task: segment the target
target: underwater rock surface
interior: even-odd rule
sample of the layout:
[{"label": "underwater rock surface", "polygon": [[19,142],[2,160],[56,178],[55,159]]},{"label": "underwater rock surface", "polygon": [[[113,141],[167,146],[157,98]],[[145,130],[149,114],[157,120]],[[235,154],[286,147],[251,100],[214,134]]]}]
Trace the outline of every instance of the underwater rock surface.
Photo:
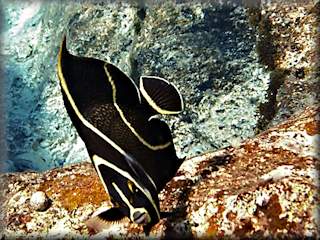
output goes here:
[{"label": "underwater rock surface", "polygon": [[6,95],[6,113],[7,117],[6,134],[8,149],[8,157],[4,171],[20,171],[28,169],[41,170],[61,165],[66,161],[80,161],[86,158],[83,145],[74,130],[65,112],[60,90],[57,83],[56,68],[57,51],[63,29],[69,19],[67,12],[77,9],[77,5],[62,5],[58,2],[36,1],[2,1],[4,23],[1,34],[3,45],[1,62],[4,72]]},{"label": "underwater rock surface", "polygon": [[[319,104],[295,115],[288,120],[252,138],[242,142],[238,147],[230,147],[185,160],[177,174],[160,194],[161,211],[176,211],[176,215],[162,220],[151,230],[151,237],[179,237],[195,238],[208,237],[212,238],[231,237],[236,239],[245,238],[299,238],[308,237],[315,239],[320,238],[319,213],[319,192],[320,188],[318,170],[320,157],[318,151],[320,136],[319,126],[320,122]],[[1,221],[4,225],[1,231],[1,238],[8,239],[12,237],[39,237],[39,239],[58,238],[69,239],[78,237],[99,239],[112,237],[144,239],[143,228],[126,220],[112,226],[106,230],[95,234],[83,224],[100,206],[111,206],[110,200],[90,163],[80,163],[74,165],[53,169],[43,173],[30,172],[0,174],[2,188],[0,201],[2,205]],[[50,200],[50,206],[44,211],[36,211],[30,204],[31,197],[38,191],[43,191]]]},{"label": "underwater rock surface", "polygon": [[28,169],[43,170],[86,159],[87,155],[84,145],[71,124],[64,108],[55,69],[58,48],[64,31],[68,31],[68,40],[69,48],[73,54],[95,57],[115,64],[137,81],[140,75],[150,74],[163,77],[175,83],[181,91],[186,103],[186,110],[182,115],[167,119],[174,132],[174,140],[179,156],[193,156],[209,149],[213,150],[235,144],[255,134],[259,119],[259,106],[266,101],[266,93],[270,79],[269,73],[259,61],[259,57],[256,51],[256,38],[259,34],[254,26],[249,23],[248,9],[237,5],[212,3],[183,3],[175,5],[171,3],[137,6],[124,3],[106,3],[91,1],[81,3],[75,2],[24,1],[21,5],[11,1],[2,1],[5,20],[5,24],[2,34],[4,41],[3,53],[6,58],[3,64],[6,78],[7,123],[6,136],[9,150],[6,171],[20,171]]},{"label": "underwater rock surface", "polygon": [[319,23],[320,1],[273,1],[263,5],[261,11],[251,11],[251,20],[258,28],[260,33],[257,48],[261,62],[265,64],[270,71],[270,83],[268,91],[268,101],[260,107],[260,112],[264,117],[260,120],[259,127],[265,129],[287,119],[294,113],[301,110],[315,102],[319,102],[320,80],[319,53]]}]

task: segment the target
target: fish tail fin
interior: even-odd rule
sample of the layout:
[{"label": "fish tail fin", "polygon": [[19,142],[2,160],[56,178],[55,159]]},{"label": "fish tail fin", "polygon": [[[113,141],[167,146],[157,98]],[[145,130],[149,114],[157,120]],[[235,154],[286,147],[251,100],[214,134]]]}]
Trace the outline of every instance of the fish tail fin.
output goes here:
[{"label": "fish tail fin", "polygon": [[147,102],[157,113],[162,114],[177,114],[183,111],[184,107],[183,98],[178,90],[175,85],[162,78],[158,77],[150,76],[142,76],[140,79],[140,84],[139,88],[142,95]]}]

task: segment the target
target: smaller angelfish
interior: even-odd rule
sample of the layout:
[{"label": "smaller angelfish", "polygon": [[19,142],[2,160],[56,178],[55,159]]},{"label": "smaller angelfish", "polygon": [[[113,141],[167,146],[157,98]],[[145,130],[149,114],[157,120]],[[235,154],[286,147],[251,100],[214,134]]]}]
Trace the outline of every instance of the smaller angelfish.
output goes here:
[{"label": "smaller angelfish", "polygon": [[152,226],[158,222],[161,216],[159,205],[158,193],[163,189],[166,184],[176,173],[182,162],[177,156],[172,139],[171,131],[165,122],[155,117],[156,114],[179,114],[184,108],[182,96],[174,85],[162,78],[149,76],[141,76],[139,89],[131,78],[114,65],[97,59],[75,56],[69,53],[66,46],[66,38],[64,38],[59,51],[57,69],[63,96],[65,107],[77,131],[84,142],[93,164],[105,189],[109,194],[114,207],[100,214],[95,218],[100,224],[120,220],[125,217],[130,218],[132,222],[143,225],[146,232],[150,230]]}]

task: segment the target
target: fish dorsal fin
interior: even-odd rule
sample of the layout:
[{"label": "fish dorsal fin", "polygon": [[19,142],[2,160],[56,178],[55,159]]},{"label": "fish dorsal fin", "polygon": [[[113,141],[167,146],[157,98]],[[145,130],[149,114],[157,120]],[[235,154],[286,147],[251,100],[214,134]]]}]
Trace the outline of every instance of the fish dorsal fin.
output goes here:
[{"label": "fish dorsal fin", "polygon": [[67,49],[67,41],[66,37],[67,39],[66,35],[64,35],[60,46],[61,54],[64,55],[69,54],[69,51]]},{"label": "fish dorsal fin", "polygon": [[140,91],[143,96],[148,103],[157,113],[164,114],[177,114],[184,110],[184,105],[183,100],[181,95],[175,86],[171,83],[164,79],[159,77],[149,76],[142,76],[140,79]]},{"label": "fish dorsal fin", "polygon": [[67,50],[66,37],[64,36],[58,56],[57,73],[65,100],[71,104],[66,109],[72,111],[77,109],[75,112],[78,118],[80,114],[85,115],[86,110],[91,108],[95,103],[103,104],[112,103],[112,91],[111,86],[107,79],[104,67],[105,62],[101,60],[97,59],[73,55]]},{"label": "fish dorsal fin", "polygon": [[140,93],[136,85],[133,80],[124,73],[124,72],[114,65],[110,63],[105,63],[104,67],[108,80],[112,87],[113,99],[114,103],[120,104],[131,105],[135,105],[140,103]]}]

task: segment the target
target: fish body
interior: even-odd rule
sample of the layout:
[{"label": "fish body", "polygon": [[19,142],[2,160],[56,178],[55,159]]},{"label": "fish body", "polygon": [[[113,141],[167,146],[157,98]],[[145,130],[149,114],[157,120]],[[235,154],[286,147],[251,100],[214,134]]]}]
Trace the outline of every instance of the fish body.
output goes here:
[{"label": "fish body", "polygon": [[176,87],[162,78],[147,76],[142,76],[140,80],[139,89],[132,79],[111,63],[92,58],[74,56],[67,51],[66,38],[63,38],[58,57],[57,70],[65,106],[69,116],[86,146],[88,153],[104,187],[111,197],[114,207],[98,215],[99,221],[117,221],[126,216],[136,223],[144,225],[147,230],[160,220],[160,214],[158,194],[169,180],[174,176],[182,161],[177,157],[172,139],[171,131],[165,122],[155,117],[156,114],[177,114],[183,110],[183,100]]}]

